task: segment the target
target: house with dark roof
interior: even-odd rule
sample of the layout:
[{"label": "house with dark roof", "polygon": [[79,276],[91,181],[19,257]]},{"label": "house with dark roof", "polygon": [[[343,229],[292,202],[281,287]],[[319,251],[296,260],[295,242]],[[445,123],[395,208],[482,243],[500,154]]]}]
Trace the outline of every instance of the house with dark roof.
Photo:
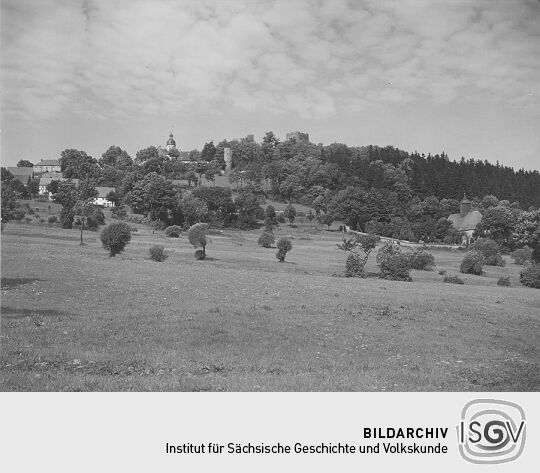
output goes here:
[{"label": "house with dark roof", "polygon": [[452,226],[462,234],[462,242],[468,245],[471,241],[472,236],[477,226],[482,221],[482,214],[477,210],[471,210],[472,203],[465,196],[460,203],[460,213],[451,214],[448,218],[452,224]]},{"label": "house with dark roof", "polygon": [[110,201],[106,196],[111,192],[115,192],[115,187],[95,187],[96,191],[98,192],[98,196],[93,200],[93,204],[106,207],[113,207],[115,206],[114,202]]},{"label": "house with dark roof", "polygon": [[46,173],[42,174],[39,180],[39,195],[44,195],[50,198],[50,194],[48,190],[47,191],[47,186],[53,181],[66,181],[71,180],[78,188],[79,179],[68,179],[63,177],[61,173],[57,172],[50,173]]},{"label": "house with dark roof", "polygon": [[34,164],[34,172],[40,174],[47,172],[61,172],[61,168],[60,164],[58,160],[45,160],[41,159],[40,163]]},{"label": "house with dark roof", "polygon": [[30,167],[15,167],[9,166],[5,168],[13,175],[15,179],[19,180],[23,185],[27,185],[29,181],[33,178],[34,174],[34,168]]}]

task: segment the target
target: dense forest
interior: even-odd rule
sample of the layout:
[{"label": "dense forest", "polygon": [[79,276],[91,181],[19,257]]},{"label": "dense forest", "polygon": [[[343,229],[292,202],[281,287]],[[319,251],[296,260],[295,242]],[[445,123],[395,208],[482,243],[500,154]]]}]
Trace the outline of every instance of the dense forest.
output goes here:
[{"label": "dense forest", "polygon": [[221,142],[217,149],[227,144],[233,148],[233,165],[249,170],[249,163],[266,161],[266,176],[274,181],[273,192],[285,198],[302,198],[302,188],[307,190],[314,185],[336,190],[351,186],[380,189],[388,187],[390,166],[394,166],[395,173],[405,169],[407,183],[414,195],[421,199],[432,195],[440,199],[460,199],[464,193],[471,197],[494,195],[499,199],[518,203],[524,210],[530,206],[540,207],[540,172],[519,170],[483,161],[462,159],[458,162],[450,161],[445,154],[427,155],[406,152],[390,146],[386,147],[369,146],[353,147],[337,143],[326,146],[303,142],[292,142],[276,143],[271,134],[269,139],[262,143],[263,152],[268,142],[274,144],[273,152],[264,151],[262,158],[257,159],[256,150],[246,153],[246,142]]}]

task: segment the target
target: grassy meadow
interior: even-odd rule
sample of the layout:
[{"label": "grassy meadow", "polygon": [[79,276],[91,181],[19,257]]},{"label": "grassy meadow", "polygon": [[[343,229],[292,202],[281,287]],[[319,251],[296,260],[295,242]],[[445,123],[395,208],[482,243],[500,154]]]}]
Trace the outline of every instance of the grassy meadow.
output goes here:
[{"label": "grassy meadow", "polygon": [[[367,391],[532,391],[540,389],[539,361],[540,291],[519,285],[520,268],[506,256],[507,267],[486,267],[483,276],[461,275],[466,285],[443,284],[439,270],[458,275],[462,251],[432,250],[438,267],[433,271],[411,271],[413,282],[395,282],[376,278],[350,279],[342,277],[346,254],[336,248],[341,234],[305,224],[294,228],[281,224],[276,236],[292,236],[294,245],[284,264],[275,259],[276,250],[256,246],[260,231],[223,230],[221,234],[211,235],[206,260],[196,261],[186,237],[171,239],[140,224],[123,254],[109,259],[96,232],[85,232],[85,246],[79,246],[79,230],[63,230],[57,226],[33,223],[9,223],[1,235],[2,288],[0,389],[4,391]],[[168,258],[160,263],[148,259],[148,248],[153,244],[164,244]],[[496,286],[499,276],[510,276],[511,287]],[[367,270],[376,273],[375,250],[370,257]]]}]

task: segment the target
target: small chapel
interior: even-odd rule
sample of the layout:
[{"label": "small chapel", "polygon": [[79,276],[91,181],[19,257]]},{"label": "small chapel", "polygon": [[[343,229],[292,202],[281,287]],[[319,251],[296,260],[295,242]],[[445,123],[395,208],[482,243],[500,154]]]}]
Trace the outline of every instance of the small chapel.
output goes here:
[{"label": "small chapel", "polygon": [[451,214],[448,218],[452,224],[453,227],[461,233],[462,237],[462,243],[468,246],[471,241],[472,236],[477,226],[482,221],[482,215],[480,211],[476,210],[471,210],[472,206],[472,202],[464,195],[464,196],[460,203],[460,213]]}]

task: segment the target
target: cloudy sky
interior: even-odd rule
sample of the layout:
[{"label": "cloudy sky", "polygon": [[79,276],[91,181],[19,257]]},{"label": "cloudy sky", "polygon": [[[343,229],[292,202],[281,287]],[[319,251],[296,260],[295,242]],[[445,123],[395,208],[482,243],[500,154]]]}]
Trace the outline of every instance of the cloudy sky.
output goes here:
[{"label": "cloudy sky", "polygon": [[529,169],[540,169],[540,2],[536,0],[477,0],[473,1],[381,0],[220,0],[208,1],[136,0],[1,0],[1,135],[2,165],[13,165],[21,158],[34,160],[56,158],[64,148],[79,148],[98,158],[113,143],[132,153],[150,145],[164,145],[171,128],[181,150],[201,148],[205,141],[254,135],[259,141],[266,130],[272,130],[280,137],[293,130],[309,132],[312,142],[392,145],[411,151],[438,153],[444,150],[451,158],[472,157]]}]

